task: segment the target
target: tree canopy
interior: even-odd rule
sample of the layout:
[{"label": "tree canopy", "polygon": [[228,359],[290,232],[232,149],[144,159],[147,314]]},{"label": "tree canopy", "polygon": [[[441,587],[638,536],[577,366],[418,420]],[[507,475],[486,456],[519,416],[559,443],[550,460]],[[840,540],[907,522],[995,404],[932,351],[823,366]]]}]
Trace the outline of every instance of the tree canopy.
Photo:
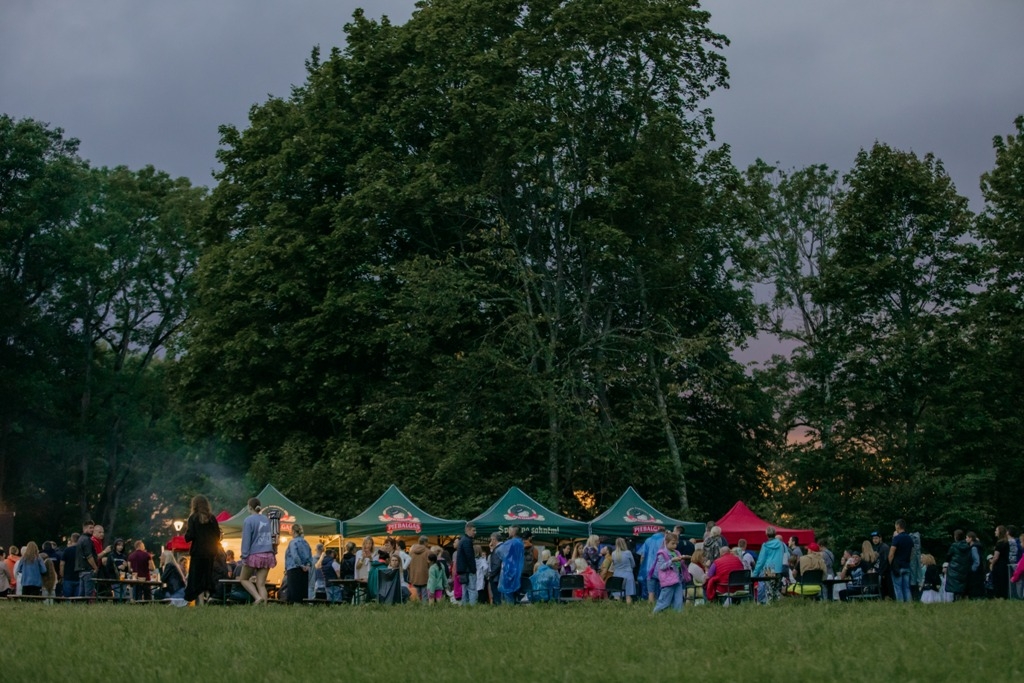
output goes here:
[{"label": "tree canopy", "polygon": [[[696,0],[428,0],[402,26],[356,13],[345,29],[345,48],[311,53],[302,85],[251,108],[247,127],[222,126],[217,185],[210,192],[154,169],[92,168],[58,127],[0,115],[0,390],[13,399],[0,403],[0,509],[18,509],[19,533],[57,535],[86,515],[141,535],[159,530],[200,491],[232,510],[268,481],[307,508],[342,519],[360,512],[392,484],[441,517],[472,519],[514,484],[560,513],[587,519],[634,486],[651,504],[680,519],[712,519],[743,498],[765,516],[824,531],[842,544],[902,516],[933,545],[953,530],[1023,520],[1022,330],[1024,117],[994,142],[995,166],[980,179],[985,207],[975,216],[938,159],[878,143],[856,152],[846,172],[818,165],[786,170],[760,161],[739,172],[715,137],[707,96],[728,83],[721,36]],[[754,368],[741,366],[735,353],[760,335],[780,342],[778,355]]]}]

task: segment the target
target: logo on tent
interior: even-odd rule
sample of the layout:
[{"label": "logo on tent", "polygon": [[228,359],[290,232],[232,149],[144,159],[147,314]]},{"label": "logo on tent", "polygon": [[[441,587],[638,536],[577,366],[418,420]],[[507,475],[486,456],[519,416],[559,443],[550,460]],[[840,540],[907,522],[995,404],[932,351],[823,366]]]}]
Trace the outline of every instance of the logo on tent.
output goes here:
[{"label": "logo on tent", "polygon": [[662,530],[663,521],[648,511],[638,507],[631,507],[626,512],[624,516],[625,521],[635,524],[633,531],[635,535],[639,535],[651,533],[656,533]]},{"label": "logo on tent", "polygon": [[544,521],[545,517],[532,508],[522,504],[515,504],[503,515],[504,519],[510,521],[523,521],[527,520],[536,521]]},{"label": "logo on tent", "polygon": [[378,518],[381,522],[386,522],[386,532],[389,534],[398,530],[420,532],[422,528],[421,521],[407,510],[400,506],[396,505],[390,505],[384,509],[382,513]]}]

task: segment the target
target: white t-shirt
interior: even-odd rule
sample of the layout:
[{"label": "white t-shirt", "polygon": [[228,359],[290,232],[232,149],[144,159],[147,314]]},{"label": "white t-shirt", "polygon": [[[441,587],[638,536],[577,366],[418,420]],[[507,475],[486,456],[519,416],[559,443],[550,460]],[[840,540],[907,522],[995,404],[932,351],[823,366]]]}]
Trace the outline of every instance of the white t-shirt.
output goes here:
[{"label": "white t-shirt", "polygon": [[364,557],[362,548],[356,552],[355,559],[355,579],[359,581],[367,581],[370,566],[373,556],[376,552],[376,550],[372,551],[369,557],[367,557],[365,563],[363,560]]}]

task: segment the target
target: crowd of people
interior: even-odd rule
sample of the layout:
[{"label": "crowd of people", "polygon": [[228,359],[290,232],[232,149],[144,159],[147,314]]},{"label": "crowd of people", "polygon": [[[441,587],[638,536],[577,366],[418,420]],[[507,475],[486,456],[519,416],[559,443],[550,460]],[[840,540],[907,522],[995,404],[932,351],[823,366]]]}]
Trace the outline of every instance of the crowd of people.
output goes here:
[{"label": "crowd of people", "polygon": [[[654,611],[682,610],[684,605],[729,601],[740,595],[766,603],[786,595],[825,597],[846,601],[868,596],[905,601],[937,602],[981,598],[1024,598],[1024,539],[1014,527],[997,526],[992,550],[987,555],[976,532],[956,530],[943,562],[922,551],[919,534],[909,533],[905,522],[897,519],[888,543],[877,530],[838,557],[823,541],[801,545],[795,536],[786,540],[770,526],[756,551],[744,538],[733,544],[710,522],[703,538],[684,538],[680,528],[642,538],[590,538],[551,545],[536,544],[529,531],[510,526],[507,535],[492,533],[485,543],[477,541],[475,526],[470,522],[456,542],[432,545],[424,535],[408,546],[404,539],[387,537],[379,548],[371,535],[358,546],[350,540],[341,550],[308,544],[300,524],[291,525],[291,539],[284,555],[284,577],[276,597],[287,603],[314,601],[335,603],[359,601],[488,604],[609,599],[650,601]],[[278,534],[256,498],[248,500],[239,559],[221,546],[221,531],[206,496],[193,497],[184,533],[188,551],[163,547],[158,561],[142,542],[117,539],[107,545],[103,527],[87,520],[62,549],[52,542],[0,549],[0,595],[92,598],[106,594],[115,599],[165,599],[177,605],[202,605],[213,600],[265,604],[271,599],[266,579],[277,563]],[[732,580],[738,571],[754,578],[745,584]]]}]

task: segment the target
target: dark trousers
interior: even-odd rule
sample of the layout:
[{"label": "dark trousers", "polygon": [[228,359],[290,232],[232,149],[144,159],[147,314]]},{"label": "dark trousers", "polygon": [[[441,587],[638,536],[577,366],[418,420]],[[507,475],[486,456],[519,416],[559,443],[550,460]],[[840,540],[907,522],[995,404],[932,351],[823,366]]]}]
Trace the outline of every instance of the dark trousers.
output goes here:
[{"label": "dark trousers", "polygon": [[300,603],[308,597],[308,574],[300,567],[287,570],[286,590],[285,601],[289,603]]}]

